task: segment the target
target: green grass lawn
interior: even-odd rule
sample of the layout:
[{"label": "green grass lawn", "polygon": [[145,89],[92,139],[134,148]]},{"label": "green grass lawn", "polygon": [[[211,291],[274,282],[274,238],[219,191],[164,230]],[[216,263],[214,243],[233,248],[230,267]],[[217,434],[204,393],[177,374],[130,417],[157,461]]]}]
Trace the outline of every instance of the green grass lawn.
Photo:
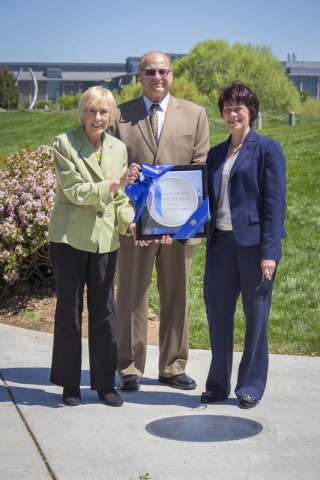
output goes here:
[{"label": "green grass lawn", "polygon": [[[283,243],[283,256],[279,266],[274,290],[269,329],[270,352],[303,355],[320,355],[320,297],[319,288],[320,258],[320,204],[319,200],[320,158],[320,119],[311,117],[296,116],[296,126],[288,127],[288,114],[262,112],[263,128],[259,133],[275,138],[281,143],[287,160],[287,208],[286,226],[288,237]],[[0,155],[16,151],[19,145],[27,144],[34,148],[47,143],[58,134],[78,126],[76,110],[60,112],[27,111],[23,112],[0,112]],[[188,294],[189,298],[189,312],[190,344],[191,348],[209,348],[208,331],[202,292],[205,250],[204,240],[197,248],[194,258]],[[226,139],[228,133],[221,118],[216,109],[207,108],[209,118],[212,146]],[[239,299],[235,322],[234,348],[239,351],[242,349],[245,324]],[[154,273],[150,293],[150,305],[158,312],[158,299]]]},{"label": "green grass lawn", "polygon": [[32,148],[35,149],[41,145],[49,145],[50,140],[59,134],[76,128],[79,124],[76,110],[58,111],[46,112],[38,110],[32,111],[20,111],[0,112],[0,156],[6,154],[15,152],[19,145],[28,145]]}]

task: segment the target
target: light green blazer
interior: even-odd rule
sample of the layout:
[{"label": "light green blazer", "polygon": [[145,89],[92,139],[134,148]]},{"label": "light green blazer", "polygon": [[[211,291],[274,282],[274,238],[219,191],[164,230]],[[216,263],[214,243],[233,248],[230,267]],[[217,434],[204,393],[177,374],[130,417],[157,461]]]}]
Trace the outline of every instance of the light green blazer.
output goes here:
[{"label": "light green blazer", "polygon": [[89,140],[82,126],[75,130],[62,134],[55,138],[53,143],[54,157],[57,181],[57,189],[55,202],[51,217],[49,231],[49,240],[58,243],[66,243],[77,249],[92,252],[106,253],[116,250],[119,246],[118,232],[123,235],[129,234],[128,226],[133,220],[134,212],[123,189],[119,189],[110,193],[109,186],[109,180],[121,177],[127,167],[127,153],[125,145],[117,139],[107,134],[103,133],[101,163],[98,163]]}]

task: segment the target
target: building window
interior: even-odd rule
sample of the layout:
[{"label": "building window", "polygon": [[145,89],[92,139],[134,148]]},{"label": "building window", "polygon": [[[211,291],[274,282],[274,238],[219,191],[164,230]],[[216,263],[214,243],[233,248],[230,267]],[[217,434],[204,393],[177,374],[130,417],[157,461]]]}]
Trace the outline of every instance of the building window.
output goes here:
[{"label": "building window", "polygon": [[303,76],[302,79],[302,90],[307,91],[308,91],[310,96],[315,97],[317,96],[317,77],[315,76]]},{"label": "building window", "polygon": [[299,93],[300,91],[300,76],[290,76],[290,78],[292,81],[294,85],[298,91]]},{"label": "building window", "polygon": [[60,91],[60,87],[61,83],[59,82],[53,81],[49,81],[47,85],[47,90],[48,100],[55,102],[57,102],[59,97],[61,93]]}]

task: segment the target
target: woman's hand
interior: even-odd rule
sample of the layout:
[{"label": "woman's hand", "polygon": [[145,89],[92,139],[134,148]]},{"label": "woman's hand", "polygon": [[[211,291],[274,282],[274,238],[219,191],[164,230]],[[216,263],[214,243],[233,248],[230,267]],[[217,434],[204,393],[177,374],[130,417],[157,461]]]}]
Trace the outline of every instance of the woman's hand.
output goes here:
[{"label": "woman's hand", "polygon": [[110,192],[112,192],[120,188],[124,189],[125,188],[129,185],[135,182],[139,178],[141,167],[140,165],[133,163],[127,168],[127,169],[125,173],[119,178],[117,179],[109,180],[109,184]]},{"label": "woman's hand", "polygon": [[135,182],[139,177],[141,169],[141,166],[137,164],[133,163],[127,168],[127,169],[125,173],[120,178],[120,188],[125,188],[129,185]]},{"label": "woman's hand", "polygon": [[131,223],[129,226],[129,228],[131,231],[133,235],[134,242],[136,246],[148,246],[151,242],[152,244],[152,240],[136,240],[136,223]]},{"label": "woman's hand", "polygon": [[277,263],[273,260],[270,260],[262,258],[261,262],[262,276],[267,279],[270,280],[272,279],[272,276],[275,270],[276,264]]}]

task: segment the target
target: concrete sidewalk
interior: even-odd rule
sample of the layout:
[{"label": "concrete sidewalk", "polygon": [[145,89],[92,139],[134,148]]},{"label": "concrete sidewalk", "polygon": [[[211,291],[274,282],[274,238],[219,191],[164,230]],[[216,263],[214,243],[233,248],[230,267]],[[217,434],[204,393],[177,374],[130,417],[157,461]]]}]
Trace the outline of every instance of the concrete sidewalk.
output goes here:
[{"label": "concrete sidewalk", "polygon": [[[98,400],[96,392],[90,391],[89,382],[87,341],[83,340],[82,404],[78,407],[65,407],[62,403],[62,389],[49,383],[49,373],[53,338],[51,334],[21,329],[0,324],[0,371],[5,383],[0,382],[0,479],[49,479],[51,471],[57,480],[106,479],[137,480],[148,472],[151,480],[232,479],[242,480],[261,479],[294,479],[311,480],[320,478],[320,358],[271,355],[267,390],[261,403],[253,410],[240,410],[234,394],[226,402],[205,406],[200,405],[199,397],[204,388],[210,357],[209,351],[191,350],[187,373],[198,381],[198,389],[188,392],[173,389],[157,382],[158,347],[148,347],[147,370],[139,392],[121,392],[126,404],[120,408],[108,407]],[[235,353],[233,388],[240,354]],[[31,435],[38,443],[38,449]]]}]

